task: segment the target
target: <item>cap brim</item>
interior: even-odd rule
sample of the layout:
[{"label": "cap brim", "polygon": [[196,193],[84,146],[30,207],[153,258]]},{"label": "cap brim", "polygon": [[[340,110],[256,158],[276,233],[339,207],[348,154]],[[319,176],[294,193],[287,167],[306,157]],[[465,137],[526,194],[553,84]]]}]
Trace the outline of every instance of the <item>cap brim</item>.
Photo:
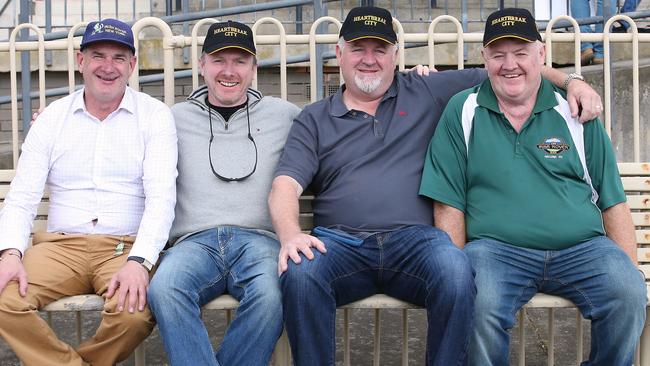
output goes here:
[{"label": "cap brim", "polygon": [[537,40],[539,40],[538,39],[534,37],[528,38],[520,35],[516,35],[512,34],[513,35],[501,35],[493,38],[484,43],[484,47],[488,46],[495,41],[506,38],[513,38],[521,40],[528,42],[533,42]]},{"label": "cap brim", "polygon": [[343,38],[347,42],[352,42],[361,39],[368,39],[366,38],[378,39],[390,44],[395,44],[396,42],[396,38],[395,40],[391,40],[387,37],[385,35],[379,34],[367,34],[369,33],[360,34],[356,33],[358,34],[351,34]]},{"label": "cap brim", "polygon": [[128,48],[135,54],[135,47],[127,42],[122,41],[113,39],[97,39],[80,45],[80,50],[82,50],[86,47],[93,44],[100,42],[109,42],[118,44],[124,46]]},{"label": "cap brim", "polygon": [[224,45],[220,47],[213,50],[204,50],[205,53],[209,54],[213,54],[222,50],[232,48],[240,49],[245,51],[253,55],[253,56],[257,56],[255,52],[247,48],[243,47],[239,45]]}]

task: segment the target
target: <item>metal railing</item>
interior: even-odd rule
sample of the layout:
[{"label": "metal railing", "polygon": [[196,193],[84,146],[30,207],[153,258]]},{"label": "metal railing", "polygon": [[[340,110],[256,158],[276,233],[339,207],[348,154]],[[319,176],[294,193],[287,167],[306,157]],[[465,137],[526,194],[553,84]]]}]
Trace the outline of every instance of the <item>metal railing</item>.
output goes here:
[{"label": "metal railing", "polygon": [[[38,82],[39,107],[45,106],[45,78],[44,55],[47,50],[66,51],[70,62],[68,70],[69,82],[68,91],[75,89],[74,51],[78,49],[80,40],[74,33],[84,24],[73,25],[66,40],[45,40],[43,29],[30,24],[20,24],[11,34],[10,41],[0,43],[0,53],[8,53],[10,62],[12,150],[15,164],[18,155],[19,133],[18,123],[19,118],[16,52],[37,51],[39,59]],[[639,44],[650,44],[650,34],[639,34],[635,24],[630,34],[581,34],[574,19],[567,17],[559,17],[550,21],[543,36],[546,42],[548,65],[553,58],[552,45],[558,43],[573,43],[576,68],[580,72],[580,59],[579,44],[583,41],[605,41],[605,65],[610,65],[612,57],[610,49],[613,43],[631,44],[632,93],[634,161],[650,160],[650,158],[641,156],[642,143],[640,130],[639,93]],[[338,30],[342,20],[331,17],[322,17],[313,22],[308,34],[289,34],[282,23],[273,18],[258,19],[253,26],[257,46],[276,46],[280,49],[279,78],[279,96],[286,99],[288,94],[287,73],[287,50],[291,48],[309,46],[309,71],[311,83],[311,102],[318,100],[320,93],[316,80],[319,72],[315,62],[322,57],[318,50],[318,46],[335,44],[338,39],[337,32],[318,34],[317,30],[322,24],[331,23]],[[150,17],[137,20],[133,26],[137,49],[138,35],[147,27],[157,28],[160,33],[164,63],[163,84],[163,99],[166,104],[173,105],[175,97],[174,50],[189,48],[192,68],[192,87],[196,88],[200,84],[196,69],[200,46],[205,38],[198,35],[199,28],[215,20],[207,19],[197,22],[189,35],[174,35],[170,26],[160,19]],[[465,33],[459,20],[450,16],[440,16],[430,22],[427,33],[405,33],[401,21],[394,19],[394,25],[398,33],[399,53],[399,70],[405,70],[405,49],[407,44],[427,44],[428,65],[436,67],[436,45],[443,43],[456,44],[458,69],[464,67],[463,49],[465,45],[476,46],[482,42],[482,33]],[[603,68],[605,89],[605,102],[604,121],[607,131],[611,133],[613,105],[608,91],[612,81],[610,67]],[[575,28],[575,33],[552,33],[554,22],[569,21]],[[379,330],[380,310],[374,310],[376,324],[374,337],[375,343],[375,364],[379,363]],[[23,29],[30,29],[37,35],[38,41],[17,41],[17,35]],[[264,23],[274,24],[277,34],[257,34],[257,29]],[[453,24],[456,32],[437,32],[438,27],[443,21]],[[140,87],[139,69],[136,69],[129,81],[131,86],[136,89]],[[403,310],[401,324],[404,334],[408,333],[408,312]],[[608,27],[614,20],[626,20],[634,24],[629,17],[618,15],[606,22]],[[350,345],[349,334],[346,327],[344,343]],[[345,360],[350,360],[349,346],[345,346]],[[577,339],[576,348],[583,349],[582,339]],[[403,362],[408,363],[408,351],[402,355]],[[554,331],[551,312],[550,333]],[[408,339],[402,349],[408,350]],[[257,77],[254,77],[253,86],[257,86]],[[344,318],[348,317],[348,310],[344,310]],[[553,363],[551,350],[549,364]],[[521,349],[520,360],[525,351]]]}]

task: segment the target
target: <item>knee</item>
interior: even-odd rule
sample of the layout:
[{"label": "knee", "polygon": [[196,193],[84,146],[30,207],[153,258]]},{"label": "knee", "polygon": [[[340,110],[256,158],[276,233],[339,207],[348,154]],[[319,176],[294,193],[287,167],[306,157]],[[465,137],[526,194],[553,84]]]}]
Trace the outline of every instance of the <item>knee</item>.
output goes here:
[{"label": "knee", "polygon": [[126,310],[119,312],[114,309],[110,311],[105,308],[103,316],[113,318],[113,321],[116,325],[122,332],[140,336],[144,338],[150,334],[155,325],[152,314],[148,306],[147,305],[143,311],[136,310],[135,312],[131,313]]},{"label": "knee", "polygon": [[437,252],[436,265],[440,274],[440,282],[446,290],[457,295],[474,297],[476,293],[476,288],[474,284],[474,272],[468,257],[462,250],[453,245],[438,253]]},{"label": "knee", "polygon": [[310,260],[303,258],[302,262],[298,264],[294,263],[290,260],[289,261],[288,269],[284,272],[280,278],[282,293],[284,297],[292,297],[304,294],[309,294],[314,288],[319,286],[318,264],[314,261],[318,261],[318,256],[312,260]]},{"label": "knee", "polygon": [[29,302],[29,291],[27,297],[20,296],[17,284],[12,282],[7,285],[0,295],[0,313],[4,313],[0,317],[0,322],[11,316],[12,313],[31,311],[36,311],[37,307]]},{"label": "knee", "polygon": [[246,301],[248,301],[256,307],[260,309],[265,313],[281,313],[282,305],[282,294],[277,276],[272,276],[276,278],[266,278],[251,284],[251,288],[246,289]]},{"label": "knee", "polygon": [[[647,303],[647,295],[645,282],[640,280],[640,274],[634,269],[627,281],[616,281],[619,285],[609,286],[608,290],[608,296],[617,309],[617,312],[621,312],[629,314],[645,314],[645,310]],[[638,276],[639,280],[633,278]]]},{"label": "knee", "polygon": [[153,307],[155,307],[160,304],[164,304],[165,301],[169,299],[169,295],[172,290],[169,282],[162,279],[162,278],[154,276],[151,282],[147,291],[147,299],[149,304]]}]

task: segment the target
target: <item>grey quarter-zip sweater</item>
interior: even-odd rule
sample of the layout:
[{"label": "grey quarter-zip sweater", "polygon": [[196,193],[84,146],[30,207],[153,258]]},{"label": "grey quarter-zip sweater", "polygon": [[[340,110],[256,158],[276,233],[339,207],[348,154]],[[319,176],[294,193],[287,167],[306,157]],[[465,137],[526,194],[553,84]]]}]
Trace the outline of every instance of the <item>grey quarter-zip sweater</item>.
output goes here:
[{"label": "grey quarter-zip sweater", "polygon": [[[186,101],[173,105],[172,110],[176,122],[178,139],[178,155],[177,201],[174,220],[170,235],[170,242],[175,243],[194,233],[221,226],[234,226],[259,230],[272,233],[272,226],[266,198],[270,190],[274,172],[293,120],[301,110],[291,103],[275,97],[263,96],[259,91],[248,88],[248,105],[237,111],[226,121],[206,105],[208,90],[205,85],[190,93]],[[218,175],[230,178],[242,177],[251,172],[255,163],[255,149],[248,137],[247,121],[250,121],[251,134],[257,146],[257,166],[254,173],[245,180],[226,182],[216,177],[211,170],[210,161]],[[209,150],[211,123],[214,139]]]}]

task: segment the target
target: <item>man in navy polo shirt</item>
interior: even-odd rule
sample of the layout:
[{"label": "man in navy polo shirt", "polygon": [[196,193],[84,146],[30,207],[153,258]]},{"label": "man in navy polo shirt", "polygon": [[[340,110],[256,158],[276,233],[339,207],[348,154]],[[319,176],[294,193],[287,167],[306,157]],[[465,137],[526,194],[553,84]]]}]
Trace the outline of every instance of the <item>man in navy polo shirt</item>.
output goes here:
[{"label": "man in navy polo shirt", "polygon": [[[427,365],[457,365],[466,363],[466,350],[474,314],[473,301],[476,292],[469,260],[444,232],[432,226],[432,203],[417,194],[427,145],[443,108],[453,94],[485,79],[484,70],[467,70],[433,73],[426,77],[396,73],[397,47],[390,14],[385,8],[359,7],[351,10],[342,26],[336,52],[345,83],[337,94],[305,108],[294,122],[277,169],[269,202],[274,225],[282,246],[278,266],[282,284],[285,321],[296,365],[333,365],[335,353],[335,307],[378,293],[384,293],[426,308],[428,315]],[[314,220],[316,227],[312,235],[302,234],[298,222],[298,198],[308,185],[314,193]],[[556,81],[564,82],[564,74],[555,74]]]},{"label": "man in navy polo shirt", "polygon": [[482,366],[508,364],[509,331],[514,325],[516,312],[539,291],[570,299],[591,322],[591,357],[582,365],[631,365],[636,344],[644,325],[646,297],[644,278],[636,269],[636,243],[633,223],[617,168],[615,155],[603,126],[597,119],[583,125],[571,117],[564,93],[541,76],[545,50],[531,14],[526,9],[504,9],[488,16],[483,43],[483,54],[489,78],[481,84],[458,94],[451,99],[441,118],[426,159],[420,193],[435,200],[434,212],[436,226],[448,232],[458,246],[463,246],[476,272],[477,289],[475,326],[470,345],[470,365]]}]

